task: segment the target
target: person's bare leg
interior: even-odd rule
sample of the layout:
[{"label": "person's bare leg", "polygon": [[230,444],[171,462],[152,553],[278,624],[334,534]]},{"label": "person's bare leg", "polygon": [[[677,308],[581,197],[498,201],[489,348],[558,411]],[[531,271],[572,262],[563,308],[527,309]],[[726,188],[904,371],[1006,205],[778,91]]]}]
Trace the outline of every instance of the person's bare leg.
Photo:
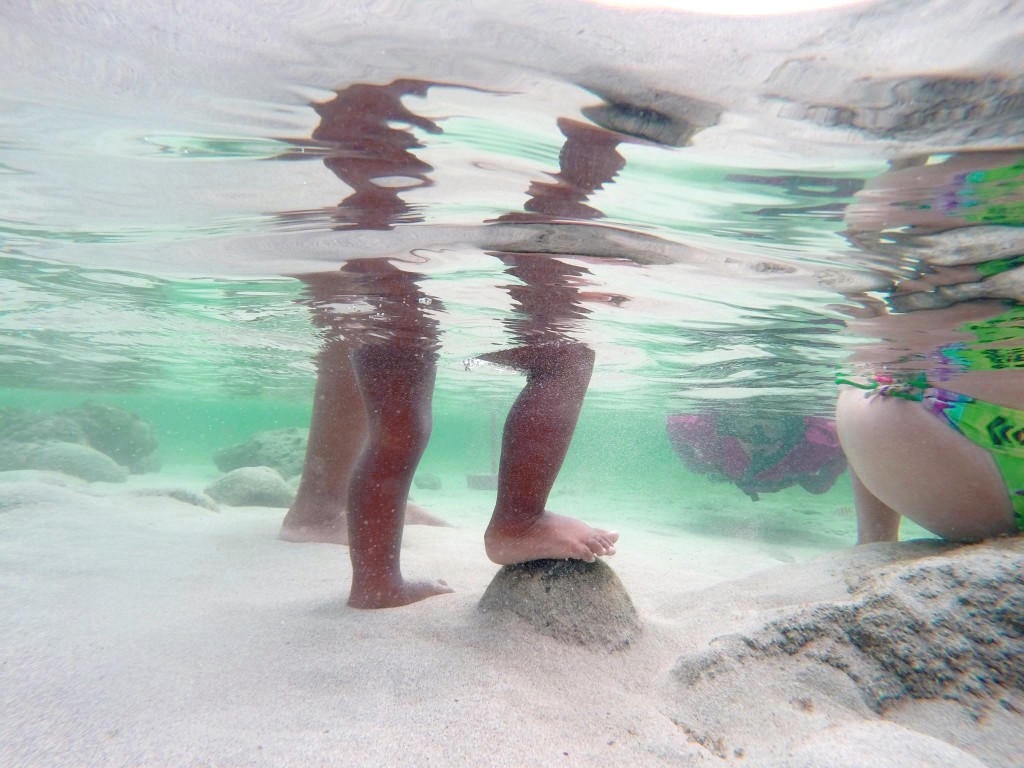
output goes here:
[{"label": "person's bare leg", "polygon": [[858,544],[865,544],[898,541],[900,515],[881,501],[865,487],[855,472],[851,470],[850,474],[856,506]]},{"label": "person's bare leg", "polygon": [[919,403],[895,398],[877,397],[865,398],[862,392],[844,386],[837,403],[837,425],[839,437],[851,469],[865,487],[879,502],[942,538],[954,541],[977,541],[988,537],[1017,534],[1007,488],[990,453],[954,430],[939,417],[930,413]]},{"label": "person's bare leg", "polygon": [[593,368],[594,353],[582,344],[554,344],[514,349],[483,356],[487,360],[526,371],[527,383],[511,409],[505,424],[500,462],[497,502],[484,538],[487,555],[496,564],[511,564],[540,559],[580,559],[591,563],[597,556],[614,554],[618,533],[595,528],[573,518],[554,514],[545,509],[547,499],[569,448]]},{"label": "person's bare leg", "polygon": [[368,416],[368,433],[364,449],[355,465],[350,483],[348,529],[353,578],[348,604],[357,608],[396,607],[452,591],[443,581],[406,581],[401,574],[400,557],[404,511],[413,475],[427,443],[431,429],[431,405],[436,365],[432,353],[396,344],[363,346],[351,356]]},{"label": "person's bare leg", "polygon": [[[296,498],[283,521],[279,537],[285,541],[302,543],[311,542],[348,544],[347,511],[350,475],[366,438],[366,413],[350,359],[351,344],[344,339],[335,338],[327,341],[317,360],[318,375],[304,466]],[[405,509],[405,523],[435,526],[449,526],[447,522],[410,501]]]},{"label": "person's bare leg", "polygon": [[279,538],[292,542],[319,542],[348,544],[346,513],[350,474],[366,438],[366,414],[350,359],[351,345],[340,337],[327,340],[317,359],[317,379],[305,461],[296,499],[283,520]]}]

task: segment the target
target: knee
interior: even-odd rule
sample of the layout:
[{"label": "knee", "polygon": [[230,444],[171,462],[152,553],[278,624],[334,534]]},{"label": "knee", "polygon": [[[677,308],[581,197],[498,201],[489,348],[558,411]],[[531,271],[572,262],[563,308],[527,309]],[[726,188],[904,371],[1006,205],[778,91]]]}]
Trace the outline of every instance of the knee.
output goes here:
[{"label": "knee", "polygon": [[424,451],[430,438],[432,430],[432,416],[430,412],[417,409],[404,408],[390,410],[381,416],[375,431],[381,449],[399,453],[419,455]]}]

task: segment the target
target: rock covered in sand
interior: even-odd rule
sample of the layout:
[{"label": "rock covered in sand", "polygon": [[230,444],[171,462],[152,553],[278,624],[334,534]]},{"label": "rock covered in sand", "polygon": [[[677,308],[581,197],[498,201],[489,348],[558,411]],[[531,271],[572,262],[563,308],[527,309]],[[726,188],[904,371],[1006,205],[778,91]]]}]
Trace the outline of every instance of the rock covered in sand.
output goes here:
[{"label": "rock covered in sand", "polygon": [[538,560],[503,567],[488,586],[479,604],[482,611],[515,615],[542,633],[563,641],[614,650],[626,648],[639,637],[641,626],[637,612],[626,590],[612,569],[600,559],[591,564],[578,560]]},{"label": "rock covered in sand", "polygon": [[[762,612],[679,658],[670,676],[677,697],[669,717],[692,739],[722,759],[744,753],[749,765],[808,766],[927,766],[931,768],[1004,763],[1008,755],[1024,754],[1024,720],[1019,705],[1024,683],[1024,539],[1010,539],[960,547],[939,541],[881,545],[834,553],[812,562],[762,573],[758,581],[790,582],[788,589],[801,588],[805,598]],[[707,594],[727,612],[742,612],[732,599],[743,592],[743,581]],[[979,739],[968,723],[984,722],[1000,739]],[[774,723],[770,733],[755,724],[768,717]],[[751,593],[760,588],[750,580]],[[966,723],[958,729],[947,724]]]},{"label": "rock covered in sand", "polygon": [[204,490],[206,494],[217,502],[231,506],[248,506],[289,507],[294,499],[295,493],[277,471],[271,467],[262,466],[258,467],[243,467],[232,471],[217,480]]},{"label": "rock covered in sand", "polygon": [[136,491],[137,496],[155,496],[168,497],[189,505],[207,509],[214,512],[220,512],[219,506],[216,501],[206,493],[187,488],[149,488]]}]

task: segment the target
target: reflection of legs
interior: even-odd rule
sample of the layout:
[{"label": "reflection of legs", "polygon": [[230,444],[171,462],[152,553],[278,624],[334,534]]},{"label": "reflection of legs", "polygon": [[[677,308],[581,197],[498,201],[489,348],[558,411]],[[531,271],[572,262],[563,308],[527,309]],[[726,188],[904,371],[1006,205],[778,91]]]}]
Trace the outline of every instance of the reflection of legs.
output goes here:
[{"label": "reflection of legs", "polygon": [[845,387],[837,403],[837,428],[854,478],[859,523],[863,519],[868,528],[859,535],[862,542],[895,539],[894,515],[900,513],[938,536],[955,541],[974,541],[993,536],[1016,533],[1008,491],[990,453],[962,435],[917,403],[882,397],[864,398],[861,392]]},{"label": "reflection of legs", "polygon": [[366,438],[366,415],[350,360],[350,343],[340,338],[331,338],[325,344],[317,360],[318,373],[305,464],[296,498],[282,524],[280,539],[296,542],[320,542],[348,544],[348,537],[345,516],[351,470]]},{"label": "reflection of legs", "polygon": [[443,582],[409,582],[402,578],[399,559],[403,524],[403,512],[414,473],[427,443],[431,428],[431,404],[436,366],[433,353],[414,347],[393,344],[364,345],[351,357],[368,416],[368,432],[365,447],[354,468],[350,486],[348,528],[353,575],[349,605],[360,608],[378,608],[399,606],[451,591]]},{"label": "reflection of legs", "polygon": [[528,377],[526,385],[510,411],[505,427],[502,446],[497,503],[485,536],[487,554],[495,563],[508,564],[539,559],[580,559],[591,562],[599,555],[613,554],[618,534],[594,528],[580,521],[545,511],[546,502],[569,447],[593,368],[594,352],[578,343],[555,343],[514,349],[482,356],[487,360],[524,371]]}]

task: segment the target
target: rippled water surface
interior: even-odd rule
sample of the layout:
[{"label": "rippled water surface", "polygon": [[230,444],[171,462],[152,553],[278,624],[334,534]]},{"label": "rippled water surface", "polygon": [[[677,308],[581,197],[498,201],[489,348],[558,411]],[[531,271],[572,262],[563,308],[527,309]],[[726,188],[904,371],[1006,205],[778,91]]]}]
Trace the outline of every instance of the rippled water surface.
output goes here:
[{"label": "rippled water surface", "polygon": [[[347,338],[427,337],[439,349],[435,460],[484,450],[489,413],[503,411],[522,384],[518,376],[477,356],[527,343],[583,343],[597,355],[576,453],[586,458],[628,449],[651,485],[682,469],[667,452],[663,423],[670,412],[736,409],[755,414],[830,415],[836,373],[873,334],[850,320],[870,317],[898,292],[931,309],[966,300],[1019,301],[1021,280],[1009,266],[996,284],[954,271],[1023,252],[1019,143],[1024,123],[1024,7],[992,1],[877,2],[800,15],[733,17],[618,9],[579,2],[329,3],[304,1],[282,7],[235,3],[5,3],[0,13],[0,46],[7,64],[0,94],[0,384],[10,405],[51,408],[97,397],[143,414],[163,427],[171,457],[197,463],[213,448],[257,429],[307,423],[316,369],[312,356],[332,333]],[[904,358],[908,349],[894,343],[881,356]],[[903,168],[931,169],[903,184]],[[973,159],[957,170],[943,170],[970,151]]]}]

